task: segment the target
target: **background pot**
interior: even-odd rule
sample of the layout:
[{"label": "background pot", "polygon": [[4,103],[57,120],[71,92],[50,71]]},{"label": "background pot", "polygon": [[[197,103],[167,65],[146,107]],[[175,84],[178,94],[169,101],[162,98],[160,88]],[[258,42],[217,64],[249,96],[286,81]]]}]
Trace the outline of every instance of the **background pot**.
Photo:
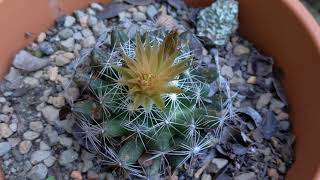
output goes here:
[{"label": "background pot", "polygon": [[[269,0],[265,1],[253,0],[240,0],[240,30],[241,34],[251,41],[265,53],[272,56],[275,60],[278,66],[283,69],[284,75],[283,80],[289,100],[291,117],[294,125],[294,129],[297,139],[295,148],[296,156],[296,160],[288,175],[288,179],[298,180],[305,179],[311,179],[315,176],[320,160],[320,145],[319,141],[320,123],[319,107],[320,99],[320,85],[319,81],[320,73],[320,30],[316,22],[308,12],[298,0]],[[25,39],[24,32],[31,32],[37,35],[40,31],[45,31],[49,26],[53,24],[55,18],[62,14],[70,12],[75,9],[84,7],[94,0],[83,0],[79,1],[67,0],[31,0],[27,1],[15,0],[0,0],[0,74],[3,76],[7,70],[15,53],[33,39]],[[108,2],[111,0],[96,0],[96,2]]]}]

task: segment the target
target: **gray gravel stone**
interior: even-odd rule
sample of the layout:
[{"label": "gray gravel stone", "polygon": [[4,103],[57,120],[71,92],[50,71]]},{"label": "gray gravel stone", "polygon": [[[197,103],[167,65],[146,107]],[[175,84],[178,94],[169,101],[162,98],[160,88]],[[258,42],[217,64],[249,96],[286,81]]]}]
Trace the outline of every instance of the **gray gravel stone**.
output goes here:
[{"label": "gray gravel stone", "polygon": [[16,132],[18,127],[17,123],[11,123],[9,126],[10,129],[14,132]]},{"label": "gray gravel stone", "polygon": [[2,156],[9,152],[11,149],[12,148],[10,143],[8,142],[1,142],[0,145],[0,156]]},{"label": "gray gravel stone", "polygon": [[55,125],[56,122],[59,121],[59,109],[54,108],[56,107],[51,106],[47,106],[45,107],[41,110],[41,111],[44,117],[47,121],[50,124]]},{"label": "gray gravel stone", "polygon": [[79,41],[83,38],[81,32],[77,32],[73,34],[73,38],[77,41]]},{"label": "gray gravel stone", "polygon": [[134,12],[133,15],[133,20],[138,21],[143,21],[147,19],[145,14],[141,12]]},{"label": "gray gravel stone", "polygon": [[213,166],[214,164],[213,168],[213,172],[216,173],[221,169],[228,164],[228,160],[226,159],[218,158],[214,158],[212,161]]},{"label": "gray gravel stone", "polygon": [[43,141],[41,141],[39,147],[40,145],[40,150],[50,150],[50,146],[48,145]]},{"label": "gray gravel stone", "polygon": [[38,79],[31,77],[26,77],[23,79],[23,83],[26,85],[30,86],[31,87],[35,87],[39,86],[39,82],[40,83]]},{"label": "gray gravel stone", "polygon": [[50,131],[52,132],[48,132],[47,137],[48,135],[50,145],[51,145],[55,144],[59,142],[59,139],[58,132],[54,130]]},{"label": "gray gravel stone", "polygon": [[95,26],[98,22],[98,19],[94,16],[89,16],[88,21],[88,25],[91,27]]},{"label": "gray gravel stone", "polygon": [[72,128],[75,122],[75,120],[73,119],[65,119],[67,120],[59,121],[58,126],[62,128],[67,132],[70,134],[72,134],[73,131]]},{"label": "gray gravel stone", "polygon": [[28,52],[24,50],[21,50],[15,57],[13,61],[13,66],[19,69],[21,69],[28,72],[36,71],[43,68],[48,65],[49,65],[49,60],[47,59],[43,59],[36,57],[32,55]]},{"label": "gray gravel stone", "polygon": [[43,131],[44,127],[42,122],[40,121],[32,121],[34,122],[30,122],[29,127],[30,129],[36,132],[40,132],[39,133]]},{"label": "gray gravel stone", "polygon": [[55,51],[55,50],[51,43],[46,41],[42,42],[39,44],[39,47],[40,51],[46,55],[52,55]]},{"label": "gray gravel stone", "polygon": [[254,172],[250,172],[246,173],[243,173],[235,177],[234,176],[234,180],[256,180],[257,178]]},{"label": "gray gravel stone", "polygon": [[60,55],[55,56],[54,61],[55,65],[60,66],[64,66],[70,63],[71,61],[71,59],[66,57],[62,54],[58,54]]},{"label": "gray gravel stone", "polygon": [[71,147],[73,142],[72,138],[66,137],[64,136],[60,136],[59,140],[60,144],[66,147]]},{"label": "gray gravel stone", "polygon": [[49,156],[48,158],[43,161],[46,166],[49,167],[50,167],[55,163],[56,159],[54,156]]},{"label": "gray gravel stone", "polygon": [[93,36],[93,33],[90,29],[86,28],[87,29],[83,29],[81,32],[84,38],[85,37]]},{"label": "gray gravel stone", "polygon": [[250,49],[240,44],[239,44],[234,47],[233,52],[236,56],[241,56],[242,55],[249,54],[250,53]]},{"label": "gray gravel stone", "polygon": [[150,19],[152,19],[158,12],[158,10],[154,7],[156,6],[150,5],[149,5],[147,9],[147,14]]},{"label": "gray gravel stone", "polygon": [[272,97],[272,93],[267,93],[260,95],[260,96],[256,104],[256,108],[259,109],[263,108],[264,107],[270,103]]},{"label": "gray gravel stone", "polygon": [[108,31],[107,26],[106,28],[105,24],[101,21],[99,22],[92,27],[93,33],[97,36],[99,36]]},{"label": "gray gravel stone", "polygon": [[73,87],[69,88],[64,91],[64,96],[68,102],[72,102],[76,100],[79,96],[80,94],[79,88]]},{"label": "gray gravel stone", "polygon": [[95,3],[93,3],[89,6],[93,9],[99,11],[103,11],[104,10],[103,6],[99,5],[101,4]]},{"label": "gray gravel stone", "polygon": [[23,134],[23,138],[26,140],[33,140],[39,137],[41,135],[37,132],[31,131],[30,130],[28,131]]},{"label": "gray gravel stone", "polygon": [[13,67],[11,67],[9,72],[4,78],[12,84],[19,85],[21,82],[22,77],[20,71]]},{"label": "gray gravel stone", "polygon": [[71,27],[76,21],[76,19],[72,16],[66,16],[64,22],[64,27]]},{"label": "gray gravel stone", "polygon": [[46,166],[42,163],[41,163],[37,165],[32,168],[31,171],[27,174],[29,175],[27,175],[30,180],[41,180],[45,179],[46,175],[47,177],[48,170]]},{"label": "gray gravel stone", "polygon": [[38,150],[39,151],[34,151],[31,155],[30,161],[32,164],[36,164],[41,162],[46,159],[51,155],[51,152],[50,151],[46,151]]},{"label": "gray gravel stone", "polygon": [[279,124],[280,130],[284,131],[288,131],[290,127],[290,122],[285,120],[283,120],[279,122]]},{"label": "gray gravel stone", "polygon": [[202,173],[201,180],[212,180],[212,176],[209,174],[204,173],[203,175]]},{"label": "gray gravel stone", "polygon": [[96,44],[96,40],[95,40],[94,36],[88,36],[90,37],[83,38],[81,42],[81,46],[85,48],[88,48],[94,46]]},{"label": "gray gravel stone", "polygon": [[68,28],[64,28],[66,29],[61,30],[58,34],[61,39],[64,40],[65,40],[73,36],[73,34],[74,34],[72,29]]},{"label": "gray gravel stone", "polygon": [[60,41],[60,43],[64,50],[69,51],[73,51],[74,49],[75,44],[75,40],[74,39],[70,37],[70,38],[67,39],[63,41]]},{"label": "gray gravel stone", "polygon": [[20,143],[21,139],[22,138],[16,137],[14,138],[7,138],[8,141],[11,145],[11,147],[15,147],[16,146]]},{"label": "gray gravel stone", "polygon": [[221,69],[221,74],[226,77],[230,79],[232,78],[234,74],[233,75],[233,71],[231,67],[230,66],[226,66],[224,65]]},{"label": "gray gravel stone", "polygon": [[64,166],[76,160],[77,158],[78,160],[78,156],[77,152],[73,151],[75,150],[68,149],[70,150],[66,150],[61,153],[59,157],[59,164]]}]

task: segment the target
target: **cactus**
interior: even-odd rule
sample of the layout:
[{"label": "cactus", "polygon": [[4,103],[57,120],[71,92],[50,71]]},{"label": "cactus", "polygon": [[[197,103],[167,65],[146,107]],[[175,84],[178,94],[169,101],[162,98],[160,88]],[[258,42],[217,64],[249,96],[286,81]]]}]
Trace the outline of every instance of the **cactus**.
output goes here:
[{"label": "cactus", "polygon": [[238,27],[238,14],[239,8],[238,1],[234,0],[217,0],[216,2],[212,3],[212,5],[200,11],[197,18],[197,31],[200,36],[206,36],[212,41],[214,45],[222,46],[226,44],[232,33],[234,33]]},{"label": "cactus", "polygon": [[[106,165],[118,167],[123,170],[125,176],[151,179],[155,177],[167,176],[176,168],[180,168],[184,164],[192,161],[206,150],[214,145],[226,118],[230,116],[228,109],[222,109],[230,106],[228,88],[220,88],[217,93],[210,93],[210,84],[213,80],[223,87],[226,83],[221,76],[217,76],[209,82],[201,74],[204,67],[195,63],[193,55],[189,48],[188,39],[181,39],[177,31],[166,32],[160,31],[146,33],[142,35],[137,34],[135,40],[130,40],[125,33],[118,30],[112,33],[111,51],[102,44],[92,49],[91,58],[91,68],[87,73],[77,72],[74,80],[83,90],[82,100],[78,100],[72,104],[71,108],[83,131],[87,146],[101,155],[102,160]],[[147,162],[152,162],[150,166],[139,165],[138,160],[143,155],[148,155]]]}]

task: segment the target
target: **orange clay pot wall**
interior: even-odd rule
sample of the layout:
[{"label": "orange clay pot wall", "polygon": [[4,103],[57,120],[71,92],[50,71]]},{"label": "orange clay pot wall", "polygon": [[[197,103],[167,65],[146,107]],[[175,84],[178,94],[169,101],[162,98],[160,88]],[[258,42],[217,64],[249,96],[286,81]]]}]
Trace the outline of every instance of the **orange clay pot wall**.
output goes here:
[{"label": "orange clay pot wall", "polygon": [[[283,70],[284,74],[283,80],[288,97],[290,106],[290,111],[295,133],[297,137],[295,148],[295,162],[288,174],[287,179],[294,180],[303,180],[316,179],[316,173],[320,163],[320,92],[320,28],[312,17],[298,0],[240,0],[240,33],[247,38],[268,55],[272,56],[279,67]],[[44,31],[54,23],[54,19],[63,14],[72,12],[73,9],[82,8],[88,5],[91,1],[107,3],[111,0],[5,0],[0,0],[0,72],[1,78],[6,73],[16,52],[34,39],[24,38],[24,32],[33,32],[36,36],[39,32]],[[190,2],[199,0],[186,0]]]}]

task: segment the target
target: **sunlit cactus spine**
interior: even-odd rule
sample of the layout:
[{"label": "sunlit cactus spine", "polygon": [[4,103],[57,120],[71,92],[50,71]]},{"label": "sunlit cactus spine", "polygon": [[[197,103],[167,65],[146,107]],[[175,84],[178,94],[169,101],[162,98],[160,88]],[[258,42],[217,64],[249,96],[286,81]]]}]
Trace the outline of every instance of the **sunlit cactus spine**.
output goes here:
[{"label": "sunlit cactus spine", "polygon": [[195,63],[192,51],[189,47],[189,38],[183,33],[179,35],[177,31],[165,32],[160,31],[146,33],[142,35],[138,33],[135,39],[131,41],[121,30],[112,32],[112,45],[101,44],[93,49],[91,59],[91,65],[89,70],[78,72],[74,81],[83,89],[82,99],[74,102],[71,108],[84,135],[85,145],[90,149],[102,155],[103,162],[109,166],[120,167],[128,178],[134,176],[145,179],[151,179],[168,176],[175,169],[192,162],[194,158],[216,143],[214,136],[215,129],[223,123],[220,116],[226,96],[220,92],[213,93],[209,92],[211,82],[215,81],[217,77],[210,79],[204,78],[200,71],[202,65]]}]

